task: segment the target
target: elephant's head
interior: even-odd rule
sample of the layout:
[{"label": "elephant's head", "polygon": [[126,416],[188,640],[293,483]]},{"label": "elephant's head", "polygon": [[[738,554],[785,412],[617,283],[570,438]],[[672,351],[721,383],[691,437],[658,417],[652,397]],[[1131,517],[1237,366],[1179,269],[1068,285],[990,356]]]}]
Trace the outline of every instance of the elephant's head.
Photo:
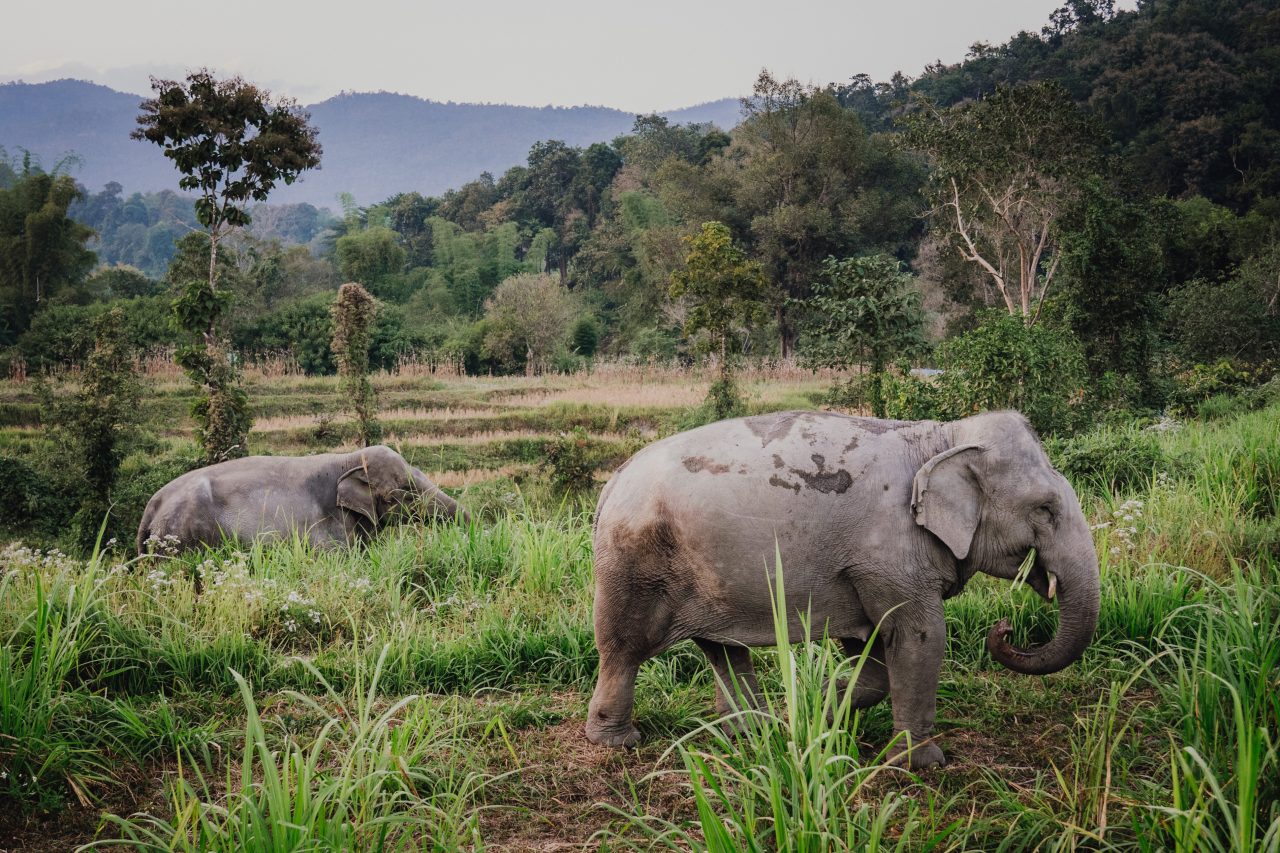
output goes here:
[{"label": "elephant's head", "polygon": [[1022,650],[1007,641],[1012,627],[1002,618],[989,632],[986,645],[995,659],[1016,672],[1045,675],[1060,670],[1079,658],[1093,637],[1099,609],[1099,567],[1090,530],[1071,485],[1050,463],[1036,435],[1021,415],[1009,411],[975,416],[949,425],[951,447],[925,462],[915,474],[912,503],[917,523],[934,534],[959,561],[959,569],[965,576],[977,571],[1013,580],[1032,547],[1037,555],[1026,582],[1047,600],[1056,598],[1059,603],[1059,626],[1053,639],[1042,646]]},{"label": "elephant's head", "polygon": [[336,501],[338,506],[364,517],[376,528],[387,514],[395,509],[408,507],[422,501],[430,514],[470,521],[469,514],[398,453],[387,446],[377,445],[352,453],[354,464],[338,478]]}]

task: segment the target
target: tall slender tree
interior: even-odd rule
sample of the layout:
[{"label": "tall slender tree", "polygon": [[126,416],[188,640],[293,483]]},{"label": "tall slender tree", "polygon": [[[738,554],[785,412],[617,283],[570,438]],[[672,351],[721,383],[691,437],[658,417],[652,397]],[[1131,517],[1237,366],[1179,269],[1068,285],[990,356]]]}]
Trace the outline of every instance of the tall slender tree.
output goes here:
[{"label": "tall slender tree", "polygon": [[239,77],[218,80],[207,68],[190,73],[184,82],[151,78],[155,97],[143,101],[134,138],[159,144],[181,173],[180,188],[196,192],[195,211],[209,238],[208,279],[187,281],[175,308],[182,326],[193,334],[193,341],[178,349],[178,362],[205,393],[194,407],[207,464],[246,454],[250,418],[236,363],[216,326],[227,305],[227,295],[218,290],[218,246],[228,232],[251,222],[247,206],[252,201],[264,201],[278,182],[291,183],[303,172],[319,165],[321,150],[315,130],[293,100],[279,99]]}]

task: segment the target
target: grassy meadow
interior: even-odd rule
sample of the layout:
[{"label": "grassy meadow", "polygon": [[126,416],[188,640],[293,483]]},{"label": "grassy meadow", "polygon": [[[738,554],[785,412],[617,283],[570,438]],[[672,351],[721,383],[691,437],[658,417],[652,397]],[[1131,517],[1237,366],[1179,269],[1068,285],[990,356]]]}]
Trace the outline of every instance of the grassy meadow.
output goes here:
[{"label": "grassy meadow", "polygon": [[[858,666],[824,643],[755,652],[770,709],[734,739],[714,724],[712,672],[695,646],[687,642],[642,667],[636,693],[640,748],[623,752],[588,745],[582,731],[596,663],[591,627],[591,493],[565,497],[548,486],[547,448],[577,426],[598,481],[637,448],[667,432],[705,395],[709,374],[672,368],[614,365],[573,376],[478,378],[414,368],[376,377],[385,440],[478,514],[475,526],[393,526],[363,549],[317,554],[299,543],[134,560],[131,542],[106,542],[89,558],[70,557],[37,538],[0,544],[0,849],[283,850],[983,850],[1280,850],[1280,405],[1152,431],[1134,423],[1051,445],[1084,501],[1101,559],[1104,595],[1096,640],[1081,662],[1051,677],[1024,677],[1002,670],[982,648],[988,627],[1009,615],[1022,641],[1051,634],[1054,611],[1026,590],[981,577],[947,606],[950,645],[939,698],[938,733],[950,766],[915,774],[880,764],[892,724],[888,705],[852,713],[831,684]],[[355,447],[335,381],[257,368],[247,382],[256,417],[251,451],[294,454]],[[150,455],[181,452],[190,440],[187,381],[158,368],[147,375],[144,416],[156,439]],[[814,406],[832,377],[776,365],[748,370],[742,385],[755,411]],[[0,447],[18,454],[40,439],[31,384],[0,383]]]}]

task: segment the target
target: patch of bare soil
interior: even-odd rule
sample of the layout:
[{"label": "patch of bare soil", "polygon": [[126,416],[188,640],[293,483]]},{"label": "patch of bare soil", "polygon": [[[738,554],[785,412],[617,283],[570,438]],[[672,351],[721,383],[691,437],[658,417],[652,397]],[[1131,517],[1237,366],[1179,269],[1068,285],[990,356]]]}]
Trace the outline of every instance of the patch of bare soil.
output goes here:
[{"label": "patch of bare soil", "polygon": [[481,814],[481,828],[487,849],[498,851],[567,851],[599,848],[601,841],[592,837],[601,830],[625,831],[627,821],[607,805],[632,815],[638,807],[643,813],[674,821],[694,815],[687,787],[681,784],[683,774],[653,774],[655,770],[679,766],[671,756],[661,767],[657,764],[670,743],[666,740],[644,743],[636,751],[594,746],[584,738],[584,719],[577,715],[549,728],[522,730],[519,735],[515,761],[507,750],[493,753],[493,772],[516,771],[491,785],[485,796],[488,806]]},{"label": "patch of bare soil", "polygon": [[24,810],[12,803],[0,801],[0,853],[19,851],[35,853],[65,853],[95,840],[101,831],[105,838],[113,834],[112,827],[103,828],[102,821],[105,814],[128,815],[142,811],[157,813],[165,810],[164,792],[169,773],[174,769],[171,765],[158,763],[143,768],[127,767],[119,769],[121,784],[113,785],[102,799],[88,805],[81,804],[71,795],[68,807],[56,812],[43,813]]}]

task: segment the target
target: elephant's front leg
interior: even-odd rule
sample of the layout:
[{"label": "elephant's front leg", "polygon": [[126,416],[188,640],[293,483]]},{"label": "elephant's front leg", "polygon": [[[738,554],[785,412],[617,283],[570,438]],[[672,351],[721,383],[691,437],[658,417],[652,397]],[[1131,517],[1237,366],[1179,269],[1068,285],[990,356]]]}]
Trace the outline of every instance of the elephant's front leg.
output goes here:
[{"label": "elephant's front leg", "polygon": [[942,751],[934,742],[921,743],[932,735],[935,720],[938,683],[946,636],[941,601],[925,605],[905,605],[894,612],[892,629],[885,642],[895,735],[903,733],[904,742],[895,748],[893,760],[901,760],[903,752],[909,751],[909,767],[918,769],[946,763]]}]

